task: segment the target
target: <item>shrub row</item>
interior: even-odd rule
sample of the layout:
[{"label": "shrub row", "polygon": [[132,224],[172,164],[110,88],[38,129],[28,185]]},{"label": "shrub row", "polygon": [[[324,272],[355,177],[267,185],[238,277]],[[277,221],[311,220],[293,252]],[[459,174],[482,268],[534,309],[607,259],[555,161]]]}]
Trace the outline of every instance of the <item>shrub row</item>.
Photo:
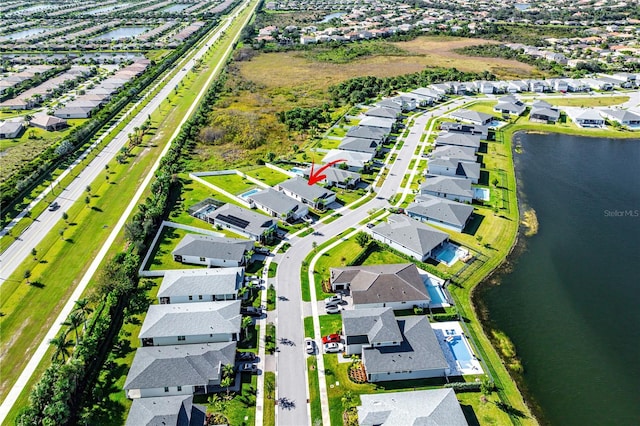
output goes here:
[{"label": "shrub row", "polygon": [[453,391],[460,392],[478,392],[481,390],[482,384],[481,382],[452,382],[444,385],[445,388],[451,388],[455,390]]}]

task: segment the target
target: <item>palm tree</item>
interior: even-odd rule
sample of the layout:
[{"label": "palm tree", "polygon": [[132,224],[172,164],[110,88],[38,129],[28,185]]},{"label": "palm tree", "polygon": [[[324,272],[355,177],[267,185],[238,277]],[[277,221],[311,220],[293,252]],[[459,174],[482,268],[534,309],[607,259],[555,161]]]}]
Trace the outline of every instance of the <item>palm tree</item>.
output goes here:
[{"label": "palm tree", "polygon": [[94,311],[93,310],[93,309],[88,306],[89,302],[88,299],[84,298],[86,299],[80,299],[76,301],[75,302],[75,311],[81,313],[83,316],[83,320],[84,324],[83,327],[83,331],[86,330],[86,324],[87,316]]},{"label": "palm tree", "polygon": [[79,312],[73,312],[62,325],[68,326],[74,330],[76,338],[75,347],[79,342],[80,340],[78,332],[78,328],[82,325],[84,320],[82,316]]},{"label": "palm tree", "polygon": [[249,340],[248,339],[250,335],[249,331],[249,327],[250,327],[252,323],[252,319],[247,316],[243,316],[241,324],[241,328],[245,335],[245,339]]},{"label": "palm tree", "polygon": [[70,351],[70,347],[73,346],[73,342],[66,340],[66,335],[61,335],[50,340],[50,344],[54,346],[55,350],[51,360],[55,361],[59,361],[61,357],[63,363],[69,358],[71,353]]},{"label": "palm tree", "polygon": [[229,396],[229,389],[233,381],[234,368],[234,364],[227,364],[223,366],[222,372],[223,378],[221,381],[221,385],[222,387],[226,387],[226,389],[227,399]]}]

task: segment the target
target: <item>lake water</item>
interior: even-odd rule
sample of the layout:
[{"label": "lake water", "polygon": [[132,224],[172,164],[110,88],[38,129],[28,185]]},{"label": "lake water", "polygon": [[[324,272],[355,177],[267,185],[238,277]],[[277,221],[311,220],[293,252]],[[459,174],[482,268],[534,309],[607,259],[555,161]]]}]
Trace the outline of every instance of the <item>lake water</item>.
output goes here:
[{"label": "lake water", "polygon": [[526,3],[517,3],[513,5],[515,6],[514,7],[519,10],[522,11],[528,10],[531,6],[530,4]]},{"label": "lake water", "polygon": [[21,39],[44,32],[48,30],[46,28],[36,27],[37,28],[32,28],[13,33],[8,34],[0,37],[0,39],[4,39],[15,40]]},{"label": "lake water", "polygon": [[100,40],[117,40],[134,37],[145,32],[151,28],[149,27],[123,27],[121,28],[114,29],[108,32],[95,37],[93,39]]},{"label": "lake water", "polygon": [[342,16],[346,15],[346,12],[336,12],[325,16],[319,23],[325,23],[330,21],[335,18],[339,18]]},{"label": "lake water", "polygon": [[189,4],[177,4],[170,6],[161,10],[160,11],[160,12],[173,13],[181,12],[182,11],[190,6]]},{"label": "lake water", "polygon": [[640,425],[640,280],[638,269],[640,260],[640,139],[631,141],[551,135],[520,134],[515,137],[522,143],[523,154],[515,154],[517,176],[526,204],[537,212],[539,234],[527,239],[519,256],[515,258],[512,271],[499,277],[500,286],[484,287],[479,295],[488,309],[492,324],[506,332],[514,342],[525,367],[524,381],[528,392],[541,411],[543,423],[555,425]]}]

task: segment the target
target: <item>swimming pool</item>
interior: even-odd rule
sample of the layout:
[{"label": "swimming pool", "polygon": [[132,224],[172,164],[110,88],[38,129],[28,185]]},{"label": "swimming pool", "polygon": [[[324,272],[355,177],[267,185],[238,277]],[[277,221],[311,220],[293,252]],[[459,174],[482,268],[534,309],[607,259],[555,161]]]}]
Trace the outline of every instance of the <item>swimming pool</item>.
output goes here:
[{"label": "swimming pool", "polygon": [[255,194],[262,191],[261,190],[261,189],[254,188],[240,195],[239,197],[243,199],[246,199],[252,195]]},{"label": "swimming pool", "polygon": [[304,169],[302,169],[298,167],[293,167],[289,170],[292,172],[300,176],[304,176]]},{"label": "swimming pool", "polygon": [[426,287],[431,300],[430,304],[431,306],[436,305],[441,305],[449,303],[445,296],[443,291],[441,287],[437,286],[429,285],[427,283]]},{"label": "swimming pool", "polygon": [[466,344],[463,340],[463,336],[458,335],[447,337],[447,342],[457,362],[459,362],[460,366],[464,368],[470,368],[472,364],[473,357],[469,349]]},{"label": "swimming pool", "polygon": [[448,266],[452,265],[462,256],[463,252],[459,247],[450,243],[448,243],[445,245],[436,252],[435,257],[437,261],[444,263]]},{"label": "swimming pool", "polygon": [[474,198],[478,200],[487,201],[491,200],[490,199],[490,189],[486,188],[474,188]]}]

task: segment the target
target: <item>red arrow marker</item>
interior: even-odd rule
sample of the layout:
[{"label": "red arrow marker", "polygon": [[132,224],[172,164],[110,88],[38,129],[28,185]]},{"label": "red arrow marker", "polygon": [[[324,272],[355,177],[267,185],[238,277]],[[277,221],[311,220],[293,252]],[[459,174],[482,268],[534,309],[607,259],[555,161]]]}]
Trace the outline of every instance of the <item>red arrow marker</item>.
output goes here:
[{"label": "red arrow marker", "polygon": [[323,171],[337,163],[345,162],[348,160],[343,159],[340,159],[329,162],[317,170],[313,170],[315,165],[313,161],[312,163],[308,183],[310,186],[326,178],[326,175],[322,174]]}]

